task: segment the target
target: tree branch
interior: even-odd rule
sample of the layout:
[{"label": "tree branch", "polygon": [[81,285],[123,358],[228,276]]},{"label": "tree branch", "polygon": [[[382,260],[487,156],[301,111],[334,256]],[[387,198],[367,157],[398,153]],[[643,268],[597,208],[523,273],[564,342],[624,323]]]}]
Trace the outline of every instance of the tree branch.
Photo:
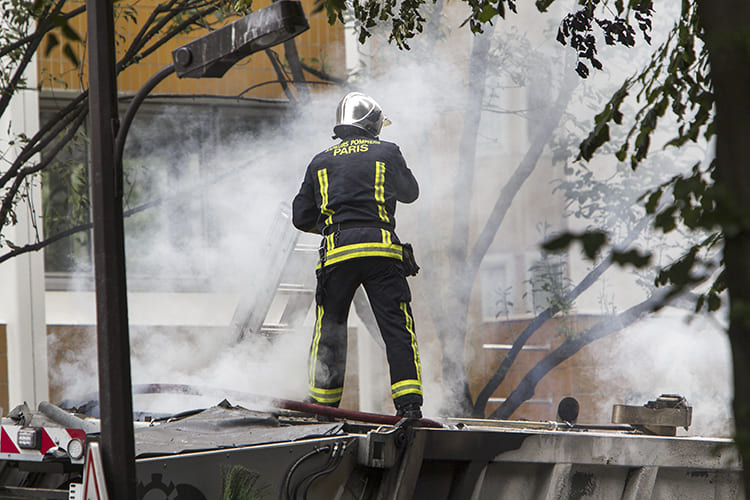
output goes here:
[{"label": "tree branch", "polygon": [[[239,93],[235,98],[242,98],[244,95],[253,90],[260,87],[279,83],[281,85],[289,81],[285,79],[283,80],[275,79],[277,80],[268,80],[264,82],[250,86]],[[338,85],[337,83],[333,82],[318,81],[306,80],[305,83],[312,85]],[[251,98],[244,98],[245,99],[253,99]]]},{"label": "tree branch", "polygon": [[298,94],[303,102],[309,101],[310,97],[310,92],[305,82],[305,78],[297,50],[295,39],[291,39],[284,42],[285,56],[292,74],[292,79]]},{"label": "tree branch", "polygon": [[[88,91],[84,91],[61,110],[41,128],[40,128],[22,149],[7,171],[0,178],[0,187],[4,186],[12,178],[16,176],[23,165],[27,161],[36,154],[41,152],[44,147],[56,138],[58,134],[78,117],[81,112],[88,113],[88,108],[85,104],[88,95]],[[71,118],[70,113],[75,113]]]},{"label": "tree branch", "polygon": [[[137,55],[137,59],[141,59],[151,54],[176,36],[183,32],[185,28],[193,24],[198,20],[218,10],[218,5],[212,5],[202,11],[198,12],[176,26],[166,33],[150,46]],[[118,63],[118,68],[120,67]]]},{"label": "tree branch", "polygon": [[[1,48],[0,49],[0,59],[13,51],[22,47],[30,42],[37,37],[43,37],[57,26],[49,23],[42,27],[40,23],[37,23],[37,29],[31,34],[24,37]],[[62,19],[69,20],[86,11],[85,4],[79,7],[61,15]],[[63,4],[65,0],[60,0]]]},{"label": "tree branch", "polygon": [[473,188],[477,141],[481,110],[484,98],[485,86],[489,54],[494,26],[489,26],[485,34],[478,34],[474,36],[469,63],[469,83],[466,107],[463,115],[464,119],[462,132],[459,144],[459,171],[455,177],[454,192],[454,206],[453,227],[451,241],[451,257],[460,269],[451,277],[459,282],[466,281],[465,267],[469,236],[468,216],[471,208],[471,195]]},{"label": "tree branch", "polygon": [[[4,114],[14,94],[20,80],[27,67],[37,50],[43,38],[43,36],[31,38],[24,52],[23,56],[16,67],[15,72],[0,96],[0,117]],[[64,4],[65,0],[60,0],[53,8],[46,7],[47,11],[43,16],[42,20],[38,21],[40,27],[36,30],[46,32],[52,24],[48,18],[58,14]]]},{"label": "tree branch", "polygon": [[475,244],[468,258],[468,267],[472,275],[476,273],[484,257],[496,235],[513,200],[523,184],[535,169],[541,155],[551,138],[579,81],[577,77],[565,79],[552,111],[534,135],[532,142],[523,158],[509,180],[505,183],[487,220],[479,235]]},{"label": "tree branch", "polygon": [[344,84],[348,80],[335,77],[321,70],[316,69],[300,61],[300,64],[303,69],[312,75],[318,78],[331,82],[339,84]]},{"label": "tree branch", "polygon": [[158,23],[156,31],[149,32],[147,37],[147,32],[154,21],[157,15],[164,12],[168,12],[172,5],[178,1],[176,0],[170,0],[168,3],[157,5],[152,11],[148,18],[133,39],[130,46],[123,56],[121,60],[126,61],[132,59],[145,44],[147,40],[151,38],[168,21],[172,17],[166,16]]},{"label": "tree branch", "polygon": [[[213,178],[214,179],[204,180],[200,183],[168,196],[157,198],[123,211],[123,217],[126,218],[144,211],[148,209],[156,207],[168,202],[175,201],[199,191],[204,191],[208,185],[212,185],[232,176],[242,170],[238,168],[226,172]],[[21,254],[39,250],[55,242],[78,233],[92,229],[93,223],[90,222],[77,225],[46,238],[42,241],[27,245],[14,247],[12,251],[0,255],[0,263]]]},{"label": "tree branch", "polygon": [[649,313],[654,312],[667,305],[673,296],[677,288],[673,287],[666,289],[662,289],[644,301],[615,316],[604,320],[589,328],[576,336],[567,338],[559,347],[551,352],[536,364],[524,377],[508,397],[488,418],[495,419],[507,419],[525,401],[531,398],[534,394],[536,385],[547,373],[594,341],[620,331],[626,327],[631,325]]},{"label": "tree branch", "polygon": [[[491,396],[504,380],[522,348],[533,334],[545,323],[561,310],[558,305],[551,305],[534,318],[524,329],[514,342],[498,368],[480,392],[474,405],[473,416],[478,417],[483,417],[487,402]],[[612,254],[610,254],[591,270],[565,297],[565,303],[571,303],[599,279],[599,277],[613,264]],[[650,218],[642,218],[630,231],[627,238],[622,241],[620,245],[626,247],[633,243],[650,222]]]},{"label": "tree branch", "polygon": [[277,75],[280,84],[285,94],[290,102],[296,103],[296,99],[288,85],[289,80],[279,60],[278,54],[271,49],[266,49],[265,51]]},{"label": "tree branch", "polygon": [[48,156],[37,164],[33,166],[29,167],[24,166],[18,170],[13,183],[3,194],[2,204],[0,204],[0,227],[5,227],[7,224],[7,218],[13,206],[15,197],[25,178],[41,170],[53,161],[57,153],[68,144],[68,143],[77,132],[78,128],[85,119],[87,114],[87,109],[78,110],[78,114],[66,134],[58,140],[56,146],[50,151]]}]

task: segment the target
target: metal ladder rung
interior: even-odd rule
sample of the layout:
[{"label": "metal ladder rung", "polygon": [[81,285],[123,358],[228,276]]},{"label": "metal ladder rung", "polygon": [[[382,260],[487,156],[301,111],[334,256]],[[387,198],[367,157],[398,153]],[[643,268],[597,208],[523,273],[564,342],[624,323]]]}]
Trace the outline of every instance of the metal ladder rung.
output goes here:
[{"label": "metal ladder rung", "polygon": [[[553,401],[550,399],[530,399],[523,402],[522,404],[541,404],[552,405]],[[505,402],[507,398],[495,397],[490,397],[488,400],[489,403],[501,403]]]},{"label": "metal ladder rung", "polygon": [[[543,344],[541,345],[525,345],[521,347],[521,350],[534,351],[551,351],[551,344]],[[494,350],[511,350],[513,346],[510,344],[483,344],[481,349]]]},{"label": "metal ladder rung", "polygon": [[287,293],[313,293],[315,290],[312,288],[303,284],[281,283],[277,289],[278,292]]}]

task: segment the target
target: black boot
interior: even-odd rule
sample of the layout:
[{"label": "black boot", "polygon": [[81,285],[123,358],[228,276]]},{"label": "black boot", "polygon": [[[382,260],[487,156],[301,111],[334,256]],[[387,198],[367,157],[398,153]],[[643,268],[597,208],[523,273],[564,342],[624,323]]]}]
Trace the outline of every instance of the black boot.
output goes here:
[{"label": "black boot", "polygon": [[417,403],[407,403],[397,409],[397,416],[399,416],[408,419],[422,419],[421,405]]}]

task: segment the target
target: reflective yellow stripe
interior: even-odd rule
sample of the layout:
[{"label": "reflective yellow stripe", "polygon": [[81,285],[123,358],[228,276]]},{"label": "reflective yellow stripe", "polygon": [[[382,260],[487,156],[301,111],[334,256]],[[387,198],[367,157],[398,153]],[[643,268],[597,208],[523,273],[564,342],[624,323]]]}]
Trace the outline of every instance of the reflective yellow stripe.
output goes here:
[{"label": "reflective yellow stripe", "polygon": [[329,252],[334,249],[335,245],[334,238],[334,234],[332,233],[328,235],[326,235],[326,252]]},{"label": "reflective yellow stripe", "polygon": [[[343,388],[331,390],[332,391],[337,391],[329,395],[326,390],[319,389],[315,388],[310,388],[309,394],[311,398],[318,402],[326,404],[334,403],[338,403],[342,398],[342,394]],[[322,391],[326,391],[325,393]]]},{"label": "reflective yellow stripe", "polygon": [[388,244],[373,242],[361,243],[343,246],[330,251],[327,253],[325,265],[330,265],[350,259],[362,257],[387,257],[402,260],[402,249],[401,245],[393,244]]},{"label": "reflective yellow stripe", "polygon": [[317,307],[313,341],[311,348],[309,364],[309,375],[308,377],[311,388],[315,383],[315,373],[319,343],[321,334],[321,327],[324,314],[323,306],[317,306]]},{"label": "reflective yellow stripe", "polygon": [[418,349],[416,335],[414,331],[414,326],[413,319],[408,311],[407,302],[401,302],[400,309],[404,312],[406,329],[410,333],[411,339],[411,346],[414,357],[414,361],[418,383],[421,384],[421,364]]},{"label": "reflective yellow stripe", "polygon": [[322,215],[326,216],[325,223],[327,225],[332,223],[332,217],[334,213],[328,206],[328,184],[327,169],[323,168],[318,171],[318,179],[320,187],[321,199],[321,205],[320,210]]},{"label": "reflective yellow stripe", "polygon": [[394,383],[391,387],[393,399],[409,394],[415,394],[422,395],[421,366],[416,337],[414,330],[413,317],[409,314],[406,302],[400,302],[400,309],[404,312],[405,320],[405,326],[411,337],[411,348],[412,350],[417,379],[407,379]]},{"label": "reflective yellow stripe", "polygon": [[332,389],[318,388],[311,385],[308,390],[312,393],[322,395],[341,395],[343,392],[343,387],[333,388]]},{"label": "reflective yellow stripe", "polygon": [[326,404],[336,403],[340,402],[342,398],[340,397],[335,398],[331,397],[321,397],[310,394],[310,397],[319,403]]},{"label": "reflective yellow stripe", "polygon": [[422,388],[420,380],[408,379],[407,380],[403,380],[396,383],[391,386],[392,396],[394,399],[407,394],[416,394],[423,395]]},{"label": "reflective yellow stripe", "polygon": [[309,385],[309,394],[312,398],[318,402],[323,403],[337,403],[342,399],[343,387],[328,389],[314,387],[313,385]]},{"label": "reflective yellow stripe", "polygon": [[417,386],[421,385],[420,381],[419,380],[411,379],[406,379],[395,383],[391,386],[392,390],[397,390],[402,388],[405,386],[412,386],[417,385]]},{"label": "reflective yellow stripe", "polygon": [[390,245],[392,242],[391,237],[391,233],[390,231],[385,229],[381,229],[382,237],[382,243]]},{"label": "reflective yellow stripe", "polygon": [[384,189],[385,181],[385,164],[382,162],[376,162],[374,192],[375,200],[377,204],[379,217],[382,222],[389,222],[389,218],[384,204],[385,202],[385,193]]}]

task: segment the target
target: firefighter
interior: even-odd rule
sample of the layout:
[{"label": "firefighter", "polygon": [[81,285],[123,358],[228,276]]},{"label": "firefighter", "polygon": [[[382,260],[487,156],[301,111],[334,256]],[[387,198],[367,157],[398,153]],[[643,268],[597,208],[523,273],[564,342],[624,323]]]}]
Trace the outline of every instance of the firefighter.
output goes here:
[{"label": "firefighter", "polygon": [[392,398],[398,415],[408,419],[421,418],[422,392],[421,369],[414,323],[410,304],[411,296],[404,270],[402,244],[394,233],[396,202],[411,203],[418,198],[419,188],[397,145],[378,139],[382,126],[388,123],[379,105],[369,96],[354,92],[344,96],[337,108],[334,138],[342,141],[316,155],[308,166],[300,189],[293,201],[293,223],[299,230],[323,235],[317,265],[316,318],[309,360],[309,394],[306,400],[338,408],[343,392],[347,345],[347,318],[354,293],[360,285],[364,287],[385,344],[390,373]]}]

